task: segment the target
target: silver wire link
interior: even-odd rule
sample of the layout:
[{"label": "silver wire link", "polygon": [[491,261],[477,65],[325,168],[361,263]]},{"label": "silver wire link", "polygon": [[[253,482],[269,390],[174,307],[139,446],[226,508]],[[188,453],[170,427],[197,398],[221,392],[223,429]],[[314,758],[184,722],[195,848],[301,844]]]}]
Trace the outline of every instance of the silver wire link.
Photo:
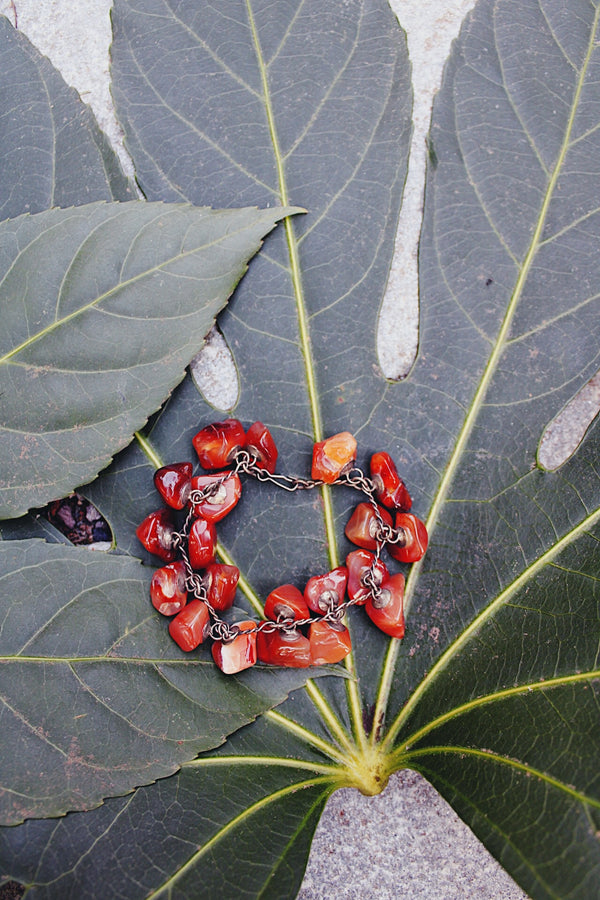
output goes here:
[{"label": "silver wire link", "polygon": [[235,472],[243,472],[264,483],[269,482],[289,492],[295,492],[301,490],[309,490],[321,486],[323,482],[311,479],[296,478],[276,473],[271,473],[257,464],[255,457],[250,454],[247,450],[239,449],[235,456]]},{"label": "silver wire link", "polygon": [[375,493],[375,483],[364,474],[359,467],[354,467],[347,472],[342,474],[333,484],[346,485],[360,491],[366,495],[371,502],[375,503],[374,497]]}]

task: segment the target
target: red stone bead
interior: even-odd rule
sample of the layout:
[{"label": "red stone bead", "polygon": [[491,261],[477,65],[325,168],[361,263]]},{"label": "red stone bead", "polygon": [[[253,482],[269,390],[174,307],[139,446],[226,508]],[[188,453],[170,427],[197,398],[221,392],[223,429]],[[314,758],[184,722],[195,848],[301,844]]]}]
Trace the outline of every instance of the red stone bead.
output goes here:
[{"label": "red stone bead", "polygon": [[[375,556],[367,550],[359,549],[348,554],[346,558],[346,564],[348,571],[348,583],[347,588],[348,596],[352,601],[361,593],[363,598],[355,605],[362,605],[366,602],[368,595],[368,588],[363,582],[363,576],[370,571],[375,561]],[[373,570],[373,576],[377,585],[389,577],[389,572],[386,566],[382,561],[378,560]]]},{"label": "red stone bead", "polygon": [[191,488],[192,465],[189,461],[163,467],[157,470],[154,475],[154,484],[167,505],[176,509],[183,509],[187,502]]},{"label": "red stone bead", "polygon": [[294,585],[286,584],[275,588],[268,596],[265,603],[264,613],[266,618],[276,621],[280,617],[298,620],[306,619],[310,617],[310,612],[303,595]]},{"label": "red stone bead", "polygon": [[213,523],[209,522],[202,518],[198,518],[193,523],[190,530],[188,541],[188,548],[190,563],[194,569],[201,569],[205,567],[214,560],[216,551],[217,539],[216,529]]},{"label": "red stone bead", "polygon": [[172,537],[174,530],[174,525],[171,511],[167,507],[148,515],[136,529],[136,535],[146,550],[155,555],[165,562],[172,562],[176,556],[176,552],[172,544]]},{"label": "red stone bead", "polygon": [[413,514],[405,513],[397,513],[395,525],[396,529],[403,529],[405,540],[404,544],[388,544],[387,548],[390,554],[399,562],[412,563],[421,559],[426,551],[428,543],[428,534],[425,524]]},{"label": "red stone bead", "polygon": [[[217,522],[224,518],[237,504],[241,496],[242,487],[240,479],[236,473],[232,473],[229,478],[219,484],[216,493],[201,502],[192,504],[194,514],[212,522]],[[191,478],[191,491],[200,491],[218,483],[225,473],[220,473]]]},{"label": "red stone bead", "polygon": [[412,499],[403,481],[398,474],[395,464],[388,452],[378,452],[371,457],[370,464],[371,477],[375,485],[375,493],[378,500],[386,507],[408,512],[412,505]]},{"label": "red stone bead", "polygon": [[279,630],[271,633],[260,632],[258,636],[264,639],[257,641],[258,658],[262,662],[274,665],[299,668],[308,667],[311,663],[310,641],[296,630],[287,632]]},{"label": "red stone bead", "polygon": [[206,605],[198,599],[193,599],[169,622],[169,632],[171,636],[182,650],[189,652],[197,648],[204,641],[210,627],[210,617]]},{"label": "red stone bead", "polygon": [[269,431],[263,423],[256,422],[251,425],[246,434],[246,441],[245,448],[254,459],[258,466],[273,474],[275,470],[278,453],[275,443]]},{"label": "red stone bead", "polygon": [[187,601],[187,594],[185,564],[181,561],[176,561],[156,570],[152,577],[150,587],[150,596],[152,604],[162,615],[171,616],[181,612]]},{"label": "red stone bead", "polygon": [[403,574],[394,574],[381,584],[380,594],[376,598],[370,597],[365,604],[365,610],[368,616],[379,629],[388,635],[399,639],[404,636],[405,630],[403,607],[404,588],[405,580]]},{"label": "red stone bead", "polygon": [[257,660],[257,651],[256,647],[257,641],[256,622],[249,620],[234,623],[242,631],[232,641],[226,642],[219,640],[214,641],[212,648],[213,659],[218,667],[226,674],[233,674],[253,666]]},{"label": "red stone bead", "polygon": [[[362,502],[356,508],[346,526],[345,531],[346,537],[355,544],[367,550],[374,550],[378,547],[376,537],[379,525],[372,503]],[[389,513],[382,507],[377,507],[384,523],[391,527],[392,519]]]},{"label": "red stone bead", "polygon": [[257,661],[268,664],[270,662],[269,655],[269,642],[271,635],[271,633],[262,630],[257,632],[256,648],[257,654]]},{"label": "red stone bead", "polygon": [[344,600],[349,572],[345,566],[340,566],[328,573],[311,577],[305,586],[304,598],[309,609],[318,614],[325,613],[330,608],[339,606]]},{"label": "red stone bead", "polygon": [[245,443],[245,435],[243,427],[237,419],[228,419],[222,422],[214,423],[202,429],[193,437],[192,442],[199,458],[200,464],[207,469],[221,468],[227,466],[233,458],[237,449],[243,447]]},{"label": "red stone bead", "polygon": [[311,474],[313,479],[322,481],[329,484],[333,483],[343,473],[353,467],[356,457],[357,444],[355,438],[348,432],[342,432],[314,445]]},{"label": "red stone bead", "polygon": [[340,661],[351,652],[351,639],[347,628],[340,623],[330,623],[323,620],[317,620],[310,626],[309,637],[312,665],[332,664]]},{"label": "red stone bead", "polygon": [[226,610],[232,606],[235,596],[240,573],[238,567],[214,562],[207,566],[204,574],[207,590],[207,600],[214,609],[220,611]]}]

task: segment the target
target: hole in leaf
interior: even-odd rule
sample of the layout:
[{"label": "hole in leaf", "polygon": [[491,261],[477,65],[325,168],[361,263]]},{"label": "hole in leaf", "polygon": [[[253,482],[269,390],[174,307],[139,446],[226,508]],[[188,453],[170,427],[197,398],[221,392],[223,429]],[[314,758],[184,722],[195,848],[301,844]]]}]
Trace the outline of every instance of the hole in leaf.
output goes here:
[{"label": "hole in leaf", "polygon": [[190,365],[190,370],[193,382],[208,403],[215,408],[226,411],[232,410],[238,401],[239,391],[239,380],[233,356],[220,330],[215,325],[208,334],[204,346],[192,361]]},{"label": "hole in leaf", "polygon": [[574,396],[549,424],[545,428],[538,447],[537,465],[545,470],[554,471],[571,457],[581,442],[589,426],[600,410],[600,369]]},{"label": "hole in leaf", "polygon": [[0,900],[18,900],[25,894],[25,887],[16,881],[9,881],[0,886]]},{"label": "hole in leaf", "polygon": [[82,495],[75,493],[63,499],[55,501],[49,504],[44,513],[49,522],[71,542],[75,545],[94,545],[96,549],[110,549],[113,544],[113,535],[109,524],[96,507]]}]

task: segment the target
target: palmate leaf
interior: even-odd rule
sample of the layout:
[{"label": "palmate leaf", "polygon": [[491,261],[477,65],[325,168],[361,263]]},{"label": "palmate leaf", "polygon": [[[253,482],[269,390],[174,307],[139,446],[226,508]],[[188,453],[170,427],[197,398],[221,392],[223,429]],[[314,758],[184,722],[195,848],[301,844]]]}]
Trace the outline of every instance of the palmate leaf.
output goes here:
[{"label": "palmate leaf", "polygon": [[[115,762],[120,752],[124,758],[120,766],[125,772],[121,786],[117,786],[113,778],[106,773],[95,782],[87,780],[83,784],[80,778],[76,792],[69,790],[70,785],[63,785],[63,789],[43,794],[46,769],[41,770],[40,784],[33,780],[32,766],[22,767],[23,759],[17,755],[5,775],[8,791],[18,791],[26,782],[30,796],[19,798],[19,805],[13,809],[14,819],[27,815],[54,814],[65,809],[69,804],[71,808],[84,805],[93,806],[103,794],[124,792],[137,778],[137,783],[148,780],[152,777],[148,759],[131,765],[129,759],[131,751],[126,738],[122,739],[132,729],[139,728],[144,732],[150,729],[154,732],[153,720],[163,715],[163,722],[168,722],[173,713],[173,702],[172,691],[158,685],[157,661],[163,657],[149,646],[140,649],[142,669],[149,673],[143,676],[148,686],[154,681],[152,700],[162,710],[159,714],[145,701],[139,709],[135,702],[129,708],[127,697],[129,692],[128,673],[121,672],[107,684],[106,679],[106,662],[107,648],[99,641],[93,650],[88,648],[90,655],[83,658],[67,654],[58,660],[50,657],[45,649],[22,660],[20,639],[13,638],[13,645],[7,653],[6,663],[12,663],[14,673],[23,664],[28,678],[44,678],[42,673],[45,665],[59,679],[61,667],[69,669],[92,663],[106,687],[100,695],[96,711],[101,718],[103,713],[102,706],[108,707],[118,719],[120,714],[124,717],[123,734],[114,744]],[[200,703],[194,709],[194,721],[200,724],[203,713],[207,718],[203,725],[194,726],[198,741],[214,744],[219,742],[226,732],[249,720],[261,709],[278,704],[292,686],[305,682],[308,672],[290,674],[284,681],[276,681],[272,671],[247,673],[239,679],[226,679],[211,665],[210,676],[215,682],[214,686],[208,687],[199,680],[196,689],[200,695],[217,693],[229,683],[229,695],[216,700],[216,704],[224,709],[222,715],[217,717],[221,722],[211,720],[213,706]],[[128,511],[130,501],[134,509],[133,515],[137,523],[143,514],[144,506],[149,507],[144,498],[140,503],[138,488],[140,484],[145,494],[149,493],[147,476],[151,470],[148,463],[148,456],[144,456],[145,469],[143,482],[136,482],[133,469],[117,479],[116,488],[121,500],[115,504],[115,509]],[[69,578],[66,564],[61,571],[61,576],[66,580],[65,597],[73,596],[74,604],[66,603],[67,608],[61,617],[61,632],[69,644],[69,636],[79,635],[81,628],[80,621],[85,615],[85,604],[81,603],[81,612],[76,612],[79,606],[77,594],[80,582],[79,567],[75,565],[73,576]],[[385,138],[386,128],[395,139],[400,131],[395,116],[390,116],[383,130],[384,136],[377,142],[379,155],[394,174],[398,157],[406,157],[406,140],[398,151],[395,140]],[[102,566],[99,576],[115,582],[115,589],[121,588],[127,612],[132,618],[126,620],[125,630],[132,628],[131,621],[140,616],[140,610],[129,609],[126,599],[132,589],[113,567],[113,558],[97,562],[97,566]],[[63,740],[57,753],[60,762],[61,753],[73,740],[78,741],[78,730],[63,709],[54,728],[61,733]],[[121,552],[131,549],[134,556],[140,555],[141,549],[133,534],[133,528],[129,528],[126,537],[121,527],[119,517],[115,515],[111,523]],[[393,78],[391,86],[384,84],[383,97],[387,100],[387,93],[392,93],[394,102],[406,103],[405,88],[407,83],[405,78],[397,84]],[[21,724],[26,728],[34,723],[43,741],[47,709],[43,703],[26,722]],[[391,236],[393,232],[392,224],[396,217],[399,197],[397,190],[392,201],[387,196],[388,214],[387,228]],[[149,749],[157,756],[167,754],[170,738],[159,728],[155,736],[160,747]],[[114,473],[136,451],[132,449],[130,453],[124,454],[118,465],[114,466],[100,481],[104,484],[111,484]],[[93,766],[98,748],[90,737],[91,744],[86,745],[87,755],[79,762]],[[44,610],[40,609],[33,626],[43,634],[52,625],[47,623]],[[97,691],[83,678],[80,686],[82,702],[92,702],[88,695]],[[171,756],[171,769],[175,768],[186,755],[184,748]],[[65,770],[54,761],[56,785],[66,778]],[[198,664],[198,654],[190,658],[189,672],[197,669],[200,674],[205,667]],[[49,754],[45,756],[40,744],[34,741],[32,752],[37,751],[50,767]],[[157,450],[152,449],[147,441],[142,441],[153,462],[157,459]],[[140,575],[138,589],[147,588],[148,576],[148,571],[145,576]],[[271,209],[270,214],[274,220],[278,213],[292,212],[293,208],[283,209]],[[168,452],[176,452],[176,436],[169,438]],[[239,697],[251,690],[251,702],[240,704]],[[146,598],[143,616],[138,627],[142,629],[149,607]],[[223,212],[223,218],[240,216],[244,211]],[[163,640],[168,640],[164,622],[155,626],[161,630]],[[374,122],[378,123],[382,111],[375,108],[373,114]],[[393,48],[392,58],[397,54],[390,40],[386,38],[389,52]],[[367,151],[370,147],[371,140],[368,132],[365,140]],[[405,53],[402,49],[400,61],[406,68]],[[151,763],[157,772],[161,769],[156,760]],[[97,737],[98,741],[104,741],[104,734],[101,730]],[[380,266],[385,271],[387,263],[385,256]],[[407,128],[407,115],[400,125]],[[382,271],[378,272],[378,280],[383,283]],[[193,747],[193,741],[187,740],[188,750]],[[21,546],[15,545],[12,551],[18,553]],[[157,501],[155,495],[150,503],[156,507]],[[387,246],[386,251],[388,262],[391,249]],[[6,595],[8,604],[11,593],[7,591]],[[163,329],[166,323],[160,318],[160,323]],[[200,654],[200,662],[204,661],[205,655]],[[265,686],[260,688],[257,679]],[[183,659],[178,651],[178,660]],[[243,708],[241,720],[238,716]],[[145,204],[151,208],[154,204]],[[137,720],[138,713],[142,719]],[[169,347],[165,342],[165,350]],[[10,572],[15,571],[8,566]],[[138,563],[135,570],[139,571]],[[92,645],[94,640],[92,631]]]},{"label": "palmate leaf", "polygon": [[[346,428],[358,434],[362,464],[373,450],[386,449],[394,455],[415,498],[415,513],[426,517],[432,540],[425,561],[413,567],[407,581],[407,635],[403,643],[385,640],[356,610],[350,618],[354,649],[349,668],[358,680],[325,679],[305,689],[172,777],[86,814],[70,814],[59,823],[33,822],[3,832],[4,871],[34,886],[31,896],[102,895],[101,873],[132,868],[123,897],[157,897],[240,896],[291,897],[297,888],[313,828],[328,792],[343,784],[379,791],[391,771],[408,765],[425,773],[533,899],[593,897],[600,876],[598,758],[600,751],[598,565],[600,502],[597,426],[590,431],[575,455],[554,473],[535,468],[537,446],[545,425],[598,367],[597,175],[600,164],[598,109],[598,6],[588,2],[483,0],[467,20],[451,56],[434,112],[424,227],[420,252],[422,320],[419,359],[405,382],[390,386],[374,370],[375,295],[349,288],[361,282],[353,218],[347,230],[348,249],[330,278],[327,231],[312,245],[311,217],[289,226],[287,236],[302,275],[287,294],[274,290],[276,238],[222,323],[239,365],[241,393],[236,413],[246,421],[261,417],[278,432],[282,470],[305,472],[311,438]],[[291,103],[273,80],[278,61],[287,56],[295,36],[308,33],[311,3],[283,4],[281,17],[255,3],[221,3],[215,12],[195,4],[141,2],[130,20],[122,2],[116,10],[115,71],[130,137],[148,192],[168,190],[175,160],[160,158],[149,127],[140,138],[118,54],[136,53],[138,103],[154,74],[155,122],[167,114],[160,96],[183,96],[153,62],[184,37],[192,43],[181,56],[191,83],[193,51],[232,48],[225,61],[232,78],[250,79],[243,37],[263,62],[264,87]],[[259,594],[277,582],[304,578],[344,556],[343,525],[354,498],[336,494],[319,505],[262,491],[247,490],[237,519],[222,530],[224,544]],[[159,416],[142,447],[129,449],[95,487],[126,549],[136,504],[148,508],[151,460],[179,458],[198,424],[214,418],[187,381]],[[273,328],[260,299],[278,293],[278,323],[301,321],[310,340],[283,343],[283,328]],[[362,22],[382,4],[329,4],[327,9]],[[235,146],[225,110],[210,119],[219,130],[210,147]],[[201,161],[214,160],[204,145],[191,178],[173,177],[179,191],[197,190]],[[294,154],[282,154],[285,183],[301,184]],[[188,91],[216,104],[209,77]],[[309,376],[301,384],[294,355],[300,342]],[[219,15],[228,16],[230,45],[219,40]],[[283,143],[285,115],[270,119]],[[327,31],[313,12],[314,42]],[[120,504],[118,486],[128,485],[130,499]],[[331,134],[339,123],[332,111],[326,118]],[[252,171],[248,155],[234,168]],[[375,233],[363,221],[365,245]],[[239,188],[250,203],[246,175]],[[310,207],[303,193],[290,199]]]},{"label": "palmate leaf", "polygon": [[5,221],[0,226],[0,301],[2,312],[2,335],[0,339],[0,388],[3,398],[0,426],[0,452],[3,460],[0,487],[0,518],[14,517],[61,495],[94,477],[141,427],[183,376],[185,365],[199,348],[216,315],[225,304],[267,232],[291,210],[213,210],[133,201],[125,204],[90,204],[65,210],[57,209]]}]

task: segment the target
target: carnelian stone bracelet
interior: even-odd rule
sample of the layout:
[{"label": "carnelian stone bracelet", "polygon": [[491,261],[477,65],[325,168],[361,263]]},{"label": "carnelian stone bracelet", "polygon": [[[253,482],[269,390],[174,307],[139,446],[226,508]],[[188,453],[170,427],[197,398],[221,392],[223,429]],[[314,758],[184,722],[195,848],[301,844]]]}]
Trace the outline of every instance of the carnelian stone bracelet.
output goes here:
[{"label": "carnelian stone bracelet", "polygon": [[[189,653],[210,637],[215,664],[226,674],[234,674],[257,663],[295,667],[339,663],[351,650],[351,635],[342,621],[349,606],[363,606],[368,617],[384,633],[395,638],[404,637],[404,574],[391,574],[380,556],[384,547],[395,560],[409,564],[420,559],[426,551],[428,538],[425,524],[410,512],[412,500],[388,452],[376,452],[370,459],[370,479],[356,465],[357,440],[346,431],[314,444],[311,479],[295,478],[275,473],[278,451],[271,434],[261,422],[254,422],[247,431],[237,419],[229,419],[201,428],[192,441],[202,467],[210,473],[194,477],[192,462],[175,463],[156,470],[153,481],[166,506],[146,517],[135,532],[145,548],[166,563],[152,574],[150,600],[158,612],[171,618],[168,631],[181,649]],[[265,598],[264,620],[228,622],[220,616],[233,605],[240,573],[237,567],[216,562],[217,540],[216,524],[236,506],[242,494],[241,473],[291,492],[326,485],[345,485],[361,492],[367,499],[357,505],[344,531],[348,539],[360,548],[349,553],[344,565],[310,578],[302,591],[292,584],[279,585]],[[183,524],[177,529],[176,516],[185,513]]]}]

